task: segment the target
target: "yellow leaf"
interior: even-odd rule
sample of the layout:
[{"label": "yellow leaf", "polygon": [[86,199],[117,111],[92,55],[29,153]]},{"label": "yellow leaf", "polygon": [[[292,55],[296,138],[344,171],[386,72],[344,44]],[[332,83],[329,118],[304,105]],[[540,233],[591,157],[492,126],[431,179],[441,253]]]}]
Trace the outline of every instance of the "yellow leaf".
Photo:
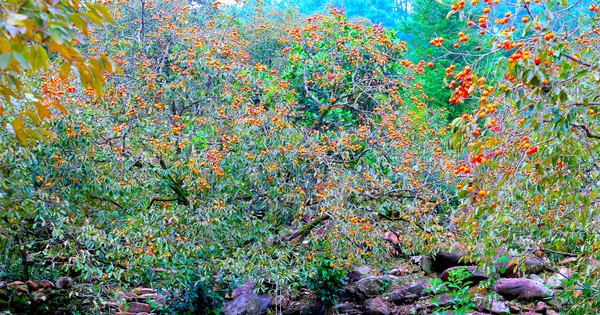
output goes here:
[{"label": "yellow leaf", "polygon": [[11,123],[11,125],[13,129],[15,132],[19,131],[23,128],[23,124],[21,120],[19,118],[15,118]]},{"label": "yellow leaf", "polygon": [[37,125],[39,125],[41,124],[41,120],[40,119],[36,113],[36,112],[31,109],[26,109],[24,113]]},{"label": "yellow leaf", "polygon": [[60,78],[64,79],[68,78],[69,75],[71,70],[71,67],[69,63],[65,62],[60,66],[59,73]]},{"label": "yellow leaf", "polygon": [[50,118],[50,112],[46,107],[39,103],[35,103],[35,104],[39,117],[43,119]]},{"label": "yellow leaf", "polygon": [[60,109],[58,110],[62,112],[60,113],[66,114],[64,115],[68,114],[68,110],[61,104],[58,102],[54,102],[53,105],[55,108]]}]

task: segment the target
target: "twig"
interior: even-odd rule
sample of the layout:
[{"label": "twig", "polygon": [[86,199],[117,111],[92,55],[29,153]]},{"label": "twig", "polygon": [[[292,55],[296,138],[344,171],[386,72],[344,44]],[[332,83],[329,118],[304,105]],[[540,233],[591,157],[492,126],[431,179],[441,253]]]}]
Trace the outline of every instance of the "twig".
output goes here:
[{"label": "twig", "polygon": [[159,202],[159,201],[163,202],[167,201],[166,202],[176,201],[180,199],[178,198],[158,198],[154,197],[156,198],[151,198],[150,204],[148,205],[146,209],[150,209],[155,202]]},{"label": "twig", "polygon": [[566,54],[562,55],[569,59],[575,62],[585,66],[588,67],[592,67],[592,65],[583,61],[580,60],[576,58]]},{"label": "twig", "polygon": [[572,124],[573,127],[579,128],[585,131],[585,133],[588,138],[599,139],[600,139],[600,136],[592,134],[588,127],[584,125]]}]

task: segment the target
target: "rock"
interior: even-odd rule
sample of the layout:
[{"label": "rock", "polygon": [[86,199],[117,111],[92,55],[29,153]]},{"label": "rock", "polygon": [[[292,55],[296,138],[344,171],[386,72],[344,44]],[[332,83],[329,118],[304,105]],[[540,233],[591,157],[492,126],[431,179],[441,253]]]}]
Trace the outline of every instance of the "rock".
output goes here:
[{"label": "rock", "polygon": [[131,302],[130,304],[129,302],[129,307],[127,311],[131,313],[139,313],[144,312],[148,313],[151,312],[151,308],[148,304],[144,303],[135,302]]},{"label": "rock", "polygon": [[564,281],[568,280],[562,275],[558,273],[556,273],[549,277],[546,281],[547,286],[553,289],[559,289],[564,287]]},{"label": "rock", "polygon": [[553,296],[553,291],[547,288],[541,283],[525,278],[499,278],[493,288],[493,290],[508,300],[517,299],[528,301],[539,300],[549,298]]},{"label": "rock", "polygon": [[68,289],[73,285],[73,281],[72,278],[68,277],[61,277],[57,280],[56,284],[56,288],[62,290]]},{"label": "rock", "polygon": [[368,276],[371,271],[371,268],[367,266],[363,266],[359,267],[355,267],[351,272],[349,272],[347,276],[351,283],[353,283],[367,276]]},{"label": "rock", "polygon": [[39,289],[39,285],[34,282],[30,280],[29,280],[25,283],[31,291],[35,291]]},{"label": "rock", "polygon": [[512,314],[513,313],[521,313],[521,309],[518,306],[514,305],[510,305],[509,308]]},{"label": "rock", "polygon": [[[544,262],[535,256],[529,255],[522,261],[517,257],[513,257],[507,264],[505,268],[505,272],[501,274],[506,278],[518,278],[523,276],[526,274],[536,274],[542,271],[544,267]],[[522,269],[524,265],[524,272]]]},{"label": "rock", "polygon": [[544,284],[545,282],[542,278],[535,274],[533,274],[529,276],[530,279],[537,282],[542,283]]},{"label": "rock", "polygon": [[45,289],[55,289],[55,284],[50,281],[46,280],[42,280],[40,281],[39,282],[39,286],[40,286]]},{"label": "rock", "polygon": [[127,300],[135,301],[144,302],[148,300],[157,300],[162,298],[163,297],[155,293],[149,293],[145,294],[137,295],[130,293],[127,294],[125,294]]},{"label": "rock", "polygon": [[435,272],[434,267],[433,258],[429,256],[422,256],[420,260],[419,261],[419,265],[422,271],[423,270],[425,273],[425,274],[430,275]]},{"label": "rock", "polygon": [[14,290],[19,293],[23,293],[28,294],[29,292],[29,287],[23,282],[19,281],[15,281],[10,283],[9,284],[8,282],[7,287],[14,289]]},{"label": "rock", "polygon": [[562,259],[560,262],[560,264],[565,265],[573,265],[577,264],[578,260],[578,258],[576,257],[569,257]]},{"label": "rock", "polygon": [[410,274],[414,272],[412,267],[408,264],[404,263],[406,264],[402,264],[396,268],[392,269],[389,274],[395,276],[401,276],[405,274]]},{"label": "rock", "polygon": [[394,303],[398,305],[407,304],[412,302],[418,298],[418,297],[402,289],[398,289],[393,291],[390,296],[390,300]]},{"label": "rock", "polygon": [[258,315],[266,313],[266,312],[270,305],[272,299],[267,295],[259,296],[253,292],[253,287],[251,282],[247,281],[246,283],[237,287],[233,292],[233,300],[226,303],[223,309],[223,314],[230,315]]},{"label": "rock", "polygon": [[315,304],[311,304],[303,306],[300,310],[299,315],[323,315],[327,314],[323,311],[323,306],[317,303],[313,303]]},{"label": "rock", "polygon": [[249,281],[244,282],[246,283],[237,286],[232,293],[232,296],[235,297],[245,294],[253,294],[254,292],[252,283]]},{"label": "rock", "polygon": [[398,283],[399,279],[393,276],[371,276],[359,280],[356,284],[356,288],[359,293],[367,297],[374,297],[378,295],[383,292],[390,287]]},{"label": "rock", "polygon": [[470,282],[472,286],[484,280],[487,280],[489,277],[484,274],[483,270],[481,270],[476,266],[462,266],[460,267],[452,267],[446,270],[441,274],[440,279],[445,282],[449,280],[449,274],[454,271],[458,270],[462,268],[467,270],[466,271],[470,274],[464,279],[463,283]]},{"label": "rock", "polygon": [[34,291],[32,295],[34,301],[37,302],[44,302],[47,300],[47,296],[45,292],[43,291]]},{"label": "rock", "polygon": [[7,284],[8,287],[16,287],[24,285],[25,283],[21,281],[14,281],[12,282]]},{"label": "rock", "polygon": [[153,289],[149,288],[138,287],[133,289],[132,292],[138,295],[149,294],[157,292]]},{"label": "rock", "polygon": [[546,313],[548,306],[547,308],[547,304],[541,301],[537,303],[534,309],[536,311],[534,312],[542,313]]},{"label": "rock", "polygon": [[363,311],[358,308],[358,306],[353,303],[349,302],[345,302],[337,305],[334,308],[336,314],[355,315],[363,314]]},{"label": "rock", "polygon": [[497,301],[492,299],[487,299],[482,295],[477,295],[473,300],[475,307],[480,311],[486,311],[493,314],[502,315],[507,315],[511,313],[511,310],[507,304],[501,301]]},{"label": "rock", "polygon": [[355,271],[363,276],[366,276],[371,272],[371,268],[367,266],[361,266],[353,269],[353,271]]},{"label": "rock", "polygon": [[388,304],[382,299],[380,297],[376,297],[378,298],[369,299],[364,302],[364,314],[371,315],[387,315],[391,314],[392,311]]},{"label": "rock", "polygon": [[431,257],[430,256],[431,262],[426,259],[421,259],[421,268],[428,274],[435,272],[440,273],[449,268],[459,266],[463,266],[468,265],[473,263],[466,260],[467,252],[459,245],[454,245],[450,250],[442,251],[438,252],[435,256]]},{"label": "rock", "polygon": [[419,298],[427,295],[426,289],[430,286],[424,279],[420,281],[414,282],[404,287],[398,288],[393,291],[390,295],[390,300],[396,304],[400,305],[409,303]]},{"label": "rock", "polygon": [[498,301],[492,301],[492,305],[491,306],[490,311],[492,314],[503,315],[507,315],[511,313],[510,309],[509,308],[504,302]]}]

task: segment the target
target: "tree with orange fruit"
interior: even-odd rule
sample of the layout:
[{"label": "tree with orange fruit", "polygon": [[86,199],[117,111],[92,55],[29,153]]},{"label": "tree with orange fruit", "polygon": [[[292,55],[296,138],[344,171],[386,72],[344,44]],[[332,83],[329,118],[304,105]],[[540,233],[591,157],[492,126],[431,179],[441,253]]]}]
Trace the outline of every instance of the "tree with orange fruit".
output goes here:
[{"label": "tree with orange fruit", "polygon": [[[584,261],[597,257],[600,234],[597,227],[599,218],[600,188],[597,182],[600,166],[597,154],[600,150],[600,122],[597,115],[599,105],[598,86],[600,82],[599,55],[599,17],[594,3],[588,5],[585,1],[532,1],[527,0],[501,4],[497,1],[474,1],[463,9],[454,5],[451,12],[480,22],[469,27],[477,27],[482,35],[480,40],[492,42],[491,51],[482,51],[481,56],[496,56],[496,76],[505,78],[493,86],[487,85],[485,79],[477,76],[478,68],[448,69],[454,80],[448,85],[453,91],[452,102],[461,102],[466,99],[478,100],[479,106],[471,113],[466,113],[452,123],[453,132],[452,144],[469,154],[469,159],[456,164],[457,174],[469,185],[460,184],[461,208],[455,220],[475,251],[497,247],[502,243],[520,253],[536,248],[546,251],[548,263],[561,259],[559,252],[578,256]],[[576,273],[583,283],[580,287],[594,287],[599,284],[597,278],[589,276],[590,264],[579,265]],[[572,306],[574,311],[582,311],[588,307],[595,307],[593,298],[589,296]],[[482,248],[473,244],[485,244]]]}]

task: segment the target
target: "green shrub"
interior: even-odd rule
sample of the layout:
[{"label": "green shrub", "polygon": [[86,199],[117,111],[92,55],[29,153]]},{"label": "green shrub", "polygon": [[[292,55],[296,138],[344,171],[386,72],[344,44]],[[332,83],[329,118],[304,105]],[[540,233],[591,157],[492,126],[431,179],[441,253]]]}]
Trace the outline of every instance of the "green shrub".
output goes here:
[{"label": "green shrub", "polygon": [[165,310],[161,311],[162,314],[176,314],[180,315],[193,314],[207,315],[212,314],[218,314],[223,304],[223,297],[213,290],[213,286],[209,283],[203,280],[199,280],[191,284],[188,288],[184,289],[172,299],[169,302]]},{"label": "green shrub", "polygon": [[332,257],[325,254],[318,254],[312,269],[308,270],[301,275],[303,281],[307,286],[315,295],[325,308],[330,309],[335,305],[343,291],[343,287],[347,282],[346,270],[337,266],[334,256]]}]

